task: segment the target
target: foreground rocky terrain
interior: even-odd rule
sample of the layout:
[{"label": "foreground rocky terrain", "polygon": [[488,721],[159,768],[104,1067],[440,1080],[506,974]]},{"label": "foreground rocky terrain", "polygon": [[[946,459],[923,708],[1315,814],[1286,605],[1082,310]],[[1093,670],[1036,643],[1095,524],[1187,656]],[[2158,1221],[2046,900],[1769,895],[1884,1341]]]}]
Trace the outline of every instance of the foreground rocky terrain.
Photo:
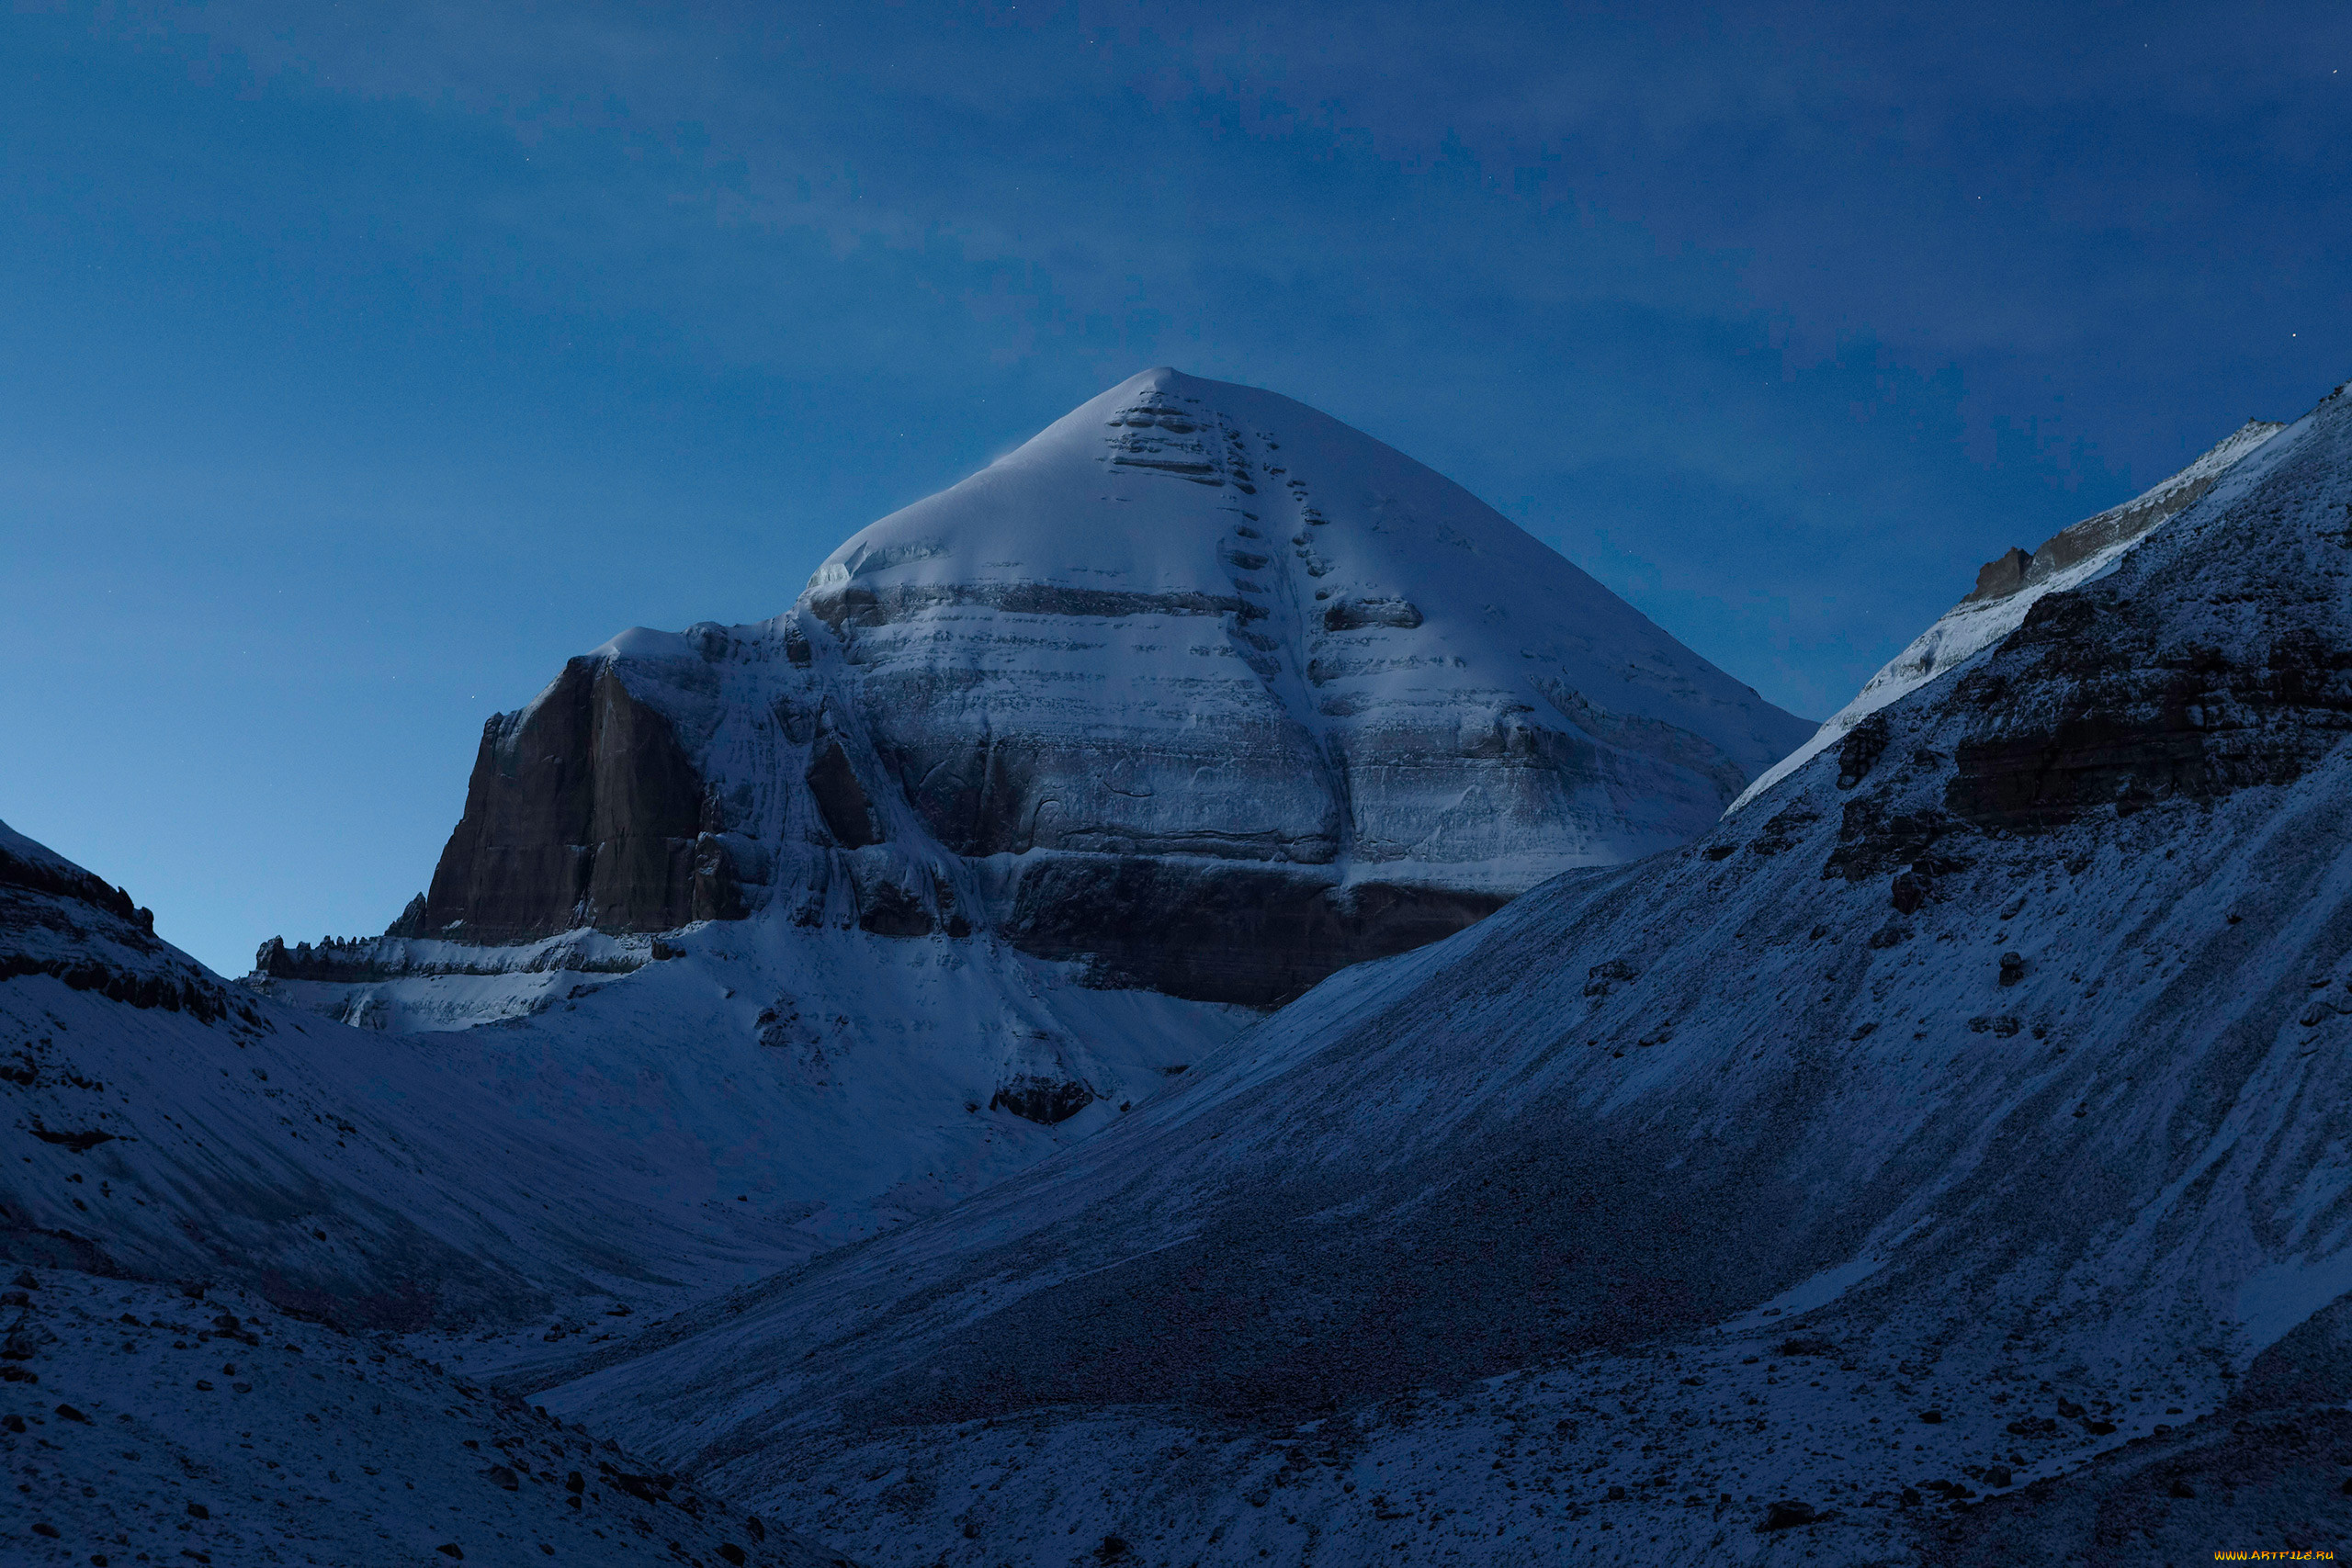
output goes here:
[{"label": "foreground rocky terrain", "polygon": [[459,1562],[500,1564],[703,1562],[830,1568],[848,1562],[546,1415],[403,1350],[397,1342],[290,1317],[240,1292],[196,1292],[61,1270],[23,1270],[10,1280],[8,1380],[0,1385],[0,1451],[10,1475],[6,1557],[16,1563],[366,1563]]},{"label": "foreground rocky terrain", "polygon": [[2026,585],[2017,628],[1890,702],[1688,847],[1632,866],[1567,873],[1452,941],[1342,974],[1230,1044],[1106,1133],[959,1207],[741,1293],[537,1395],[858,1551],[892,1539],[910,1561],[1061,1562],[1111,1540],[1142,1562],[1586,1559],[1998,1560],[2143,1561],[2235,1545],[2334,1545],[2352,1523],[2340,1302],[2352,1288],[2352,1173],[2338,1124],[2352,1007],[2352,400],[2340,391],[2086,579]]}]

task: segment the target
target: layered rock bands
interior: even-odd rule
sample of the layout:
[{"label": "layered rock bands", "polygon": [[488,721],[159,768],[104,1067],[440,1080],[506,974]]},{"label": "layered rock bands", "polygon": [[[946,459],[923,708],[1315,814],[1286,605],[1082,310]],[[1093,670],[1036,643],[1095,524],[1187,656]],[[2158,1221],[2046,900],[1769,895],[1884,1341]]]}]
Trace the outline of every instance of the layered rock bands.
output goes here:
[{"label": "layered rock bands", "polygon": [[[513,944],[582,927],[638,933],[755,915],[894,937],[994,935],[1040,957],[1084,961],[1097,983],[1262,1007],[1286,999],[1338,968],[1453,933],[1559,870],[1654,853],[1703,830],[1736,793],[1812,729],[1716,670],[1461,489],[1359,433],[1274,395],[1155,370],[1112,389],[975,477],[855,535],[821,565],[791,613],[755,626],[628,632],[566,670],[531,705],[487,725],[460,821],[422,900],[395,929],[401,940]],[[279,976],[326,979],[382,954],[278,948],[263,964]]]}]

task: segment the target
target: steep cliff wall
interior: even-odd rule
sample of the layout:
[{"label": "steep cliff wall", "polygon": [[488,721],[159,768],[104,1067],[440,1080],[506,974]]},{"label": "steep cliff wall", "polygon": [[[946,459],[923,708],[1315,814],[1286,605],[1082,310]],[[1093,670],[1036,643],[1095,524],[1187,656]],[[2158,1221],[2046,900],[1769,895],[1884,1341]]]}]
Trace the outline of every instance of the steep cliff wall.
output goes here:
[{"label": "steep cliff wall", "polygon": [[740,916],[730,884],[717,862],[697,867],[705,788],[665,716],[635,698],[610,660],[576,657],[530,706],[486,723],[463,814],[435,871],[420,922],[422,932],[486,943],[522,942],[585,925],[610,931],[667,931],[695,919]]}]

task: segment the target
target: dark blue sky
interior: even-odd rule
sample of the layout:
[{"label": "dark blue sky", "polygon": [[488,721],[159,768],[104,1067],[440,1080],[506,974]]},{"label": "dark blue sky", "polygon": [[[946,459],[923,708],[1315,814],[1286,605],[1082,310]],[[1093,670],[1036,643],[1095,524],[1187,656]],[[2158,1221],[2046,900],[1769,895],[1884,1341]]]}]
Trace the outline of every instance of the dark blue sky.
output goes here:
[{"label": "dark blue sky", "polygon": [[0,456],[1,818],[131,886],[173,940],[232,970],[265,935],[377,931],[424,882],[459,806],[481,724],[619,627],[771,615],[847,532],[956,479],[1113,381],[1154,363],[1277,389],[1352,423],[1465,483],[1769,697],[1818,717],[1968,585],[1977,562],[2142,489],[2251,415],[2293,418],[2352,370],[2352,11],[2331,6],[523,6],[36,5],[0,17]]}]

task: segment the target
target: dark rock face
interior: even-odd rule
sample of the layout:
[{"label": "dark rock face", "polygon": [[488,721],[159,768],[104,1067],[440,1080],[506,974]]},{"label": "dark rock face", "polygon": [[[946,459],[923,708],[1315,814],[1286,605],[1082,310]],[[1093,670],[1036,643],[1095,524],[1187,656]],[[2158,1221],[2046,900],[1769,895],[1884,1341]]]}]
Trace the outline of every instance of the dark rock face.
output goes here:
[{"label": "dark rock face", "polygon": [[1927,897],[1928,883],[1914,872],[1905,871],[1894,879],[1891,895],[1892,906],[1901,914],[1909,915],[1917,912]]},{"label": "dark rock face", "polygon": [[171,976],[138,974],[88,959],[39,959],[17,953],[0,954],[0,980],[32,975],[48,975],[77,991],[95,991],[108,998],[141,1010],[156,1009],[187,1013],[204,1022],[227,1017],[233,1006],[222,990],[190,976]]},{"label": "dark rock face", "polygon": [[2024,586],[2033,555],[2021,547],[2015,547],[1980,569],[1973,590],[1963,602],[1982,601],[2004,597]]},{"label": "dark rock face", "polygon": [[424,933],[482,942],[512,942],[586,925],[615,931],[661,931],[695,919],[697,897],[715,908],[728,904],[732,871],[722,853],[697,857],[703,786],[665,717],[632,696],[609,661],[576,658],[532,707],[487,724],[462,818],[435,872],[423,917]]},{"label": "dark rock face", "polygon": [[855,849],[880,841],[883,836],[871,805],[838,738],[829,736],[819,745],[804,776],[829,831],[844,848]]},{"label": "dark rock face", "polygon": [[0,982],[22,976],[49,976],[77,991],[93,992],[136,1009],[184,1012],[208,1023],[237,1011],[249,1014],[193,965],[163,962],[169,952],[154,935],[153,912],[136,905],[125,890],[8,833],[2,824],[0,832],[27,849],[19,854],[0,840]]},{"label": "dark rock face", "polygon": [[424,936],[426,904],[424,895],[419,893],[404,908],[402,913],[387,929],[384,934],[389,937],[406,938]]},{"label": "dark rock face", "polygon": [[956,744],[953,738],[932,739],[885,734],[877,747],[910,803],[940,843],[959,855],[1023,854],[1035,847],[1038,746],[1034,742],[990,736],[979,744]]},{"label": "dark rock face", "polygon": [[85,902],[153,935],[153,919],[152,911],[135,905],[126,890],[67,863],[17,855],[0,845],[0,889],[42,894]]},{"label": "dark rock face", "polygon": [[1055,1079],[1035,1075],[1026,1075],[1013,1078],[996,1091],[989,1103],[989,1110],[1002,1109],[1041,1125],[1055,1125],[1077,1114],[1097,1098],[1091,1088],[1082,1082]]},{"label": "dark rock face", "polygon": [[[2352,650],[2319,626],[2277,625],[2245,654],[2192,641],[2164,644],[2144,615],[2096,588],[2042,600],[2003,650],[2017,657],[1963,682],[1958,695],[1985,712],[1984,724],[1957,749],[1958,769],[1946,792],[1949,809],[1978,826],[2027,829],[2056,826],[2103,806],[2127,812],[2177,796],[2203,802],[2250,785],[2290,784],[2352,728]],[[2020,689],[2034,692],[2030,705],[2009,700]]]},{"label": "dark rock face", "polygon": [[920,894],[888,880],[874,879],[856,884],[859,928],[872,933],[894,937],[917,937],[930,934],[938,925]]},{"label": "dark rock face", "polygon": [[1143,986],[1177,996],[1266,1007],[1299,994],[1339,968],[1439,940],[1476,922],[1507,902],[1498,896],[1372,884],[1341,891],[1305,868],[1201,866],[1147,857],[1067,856],[1042,863],[1024,875],[1005,935],[1017,946],[1042,957],[1088,959],[1108,983]]},{"label": "dark rock face", "polygon": [[1857,725],[1841,744],[1837,788],[1850,789],[1868,775],[1888,745],[1889,733],[1883,715],[1872,715]]},{"label": "dark rock face", "polygon": [[1396,598],[1341,600],[1329,604],[1324,615],[1324,629],[1333,632],[1383,626],[1408,629],[1418,628],[1424,621],[1420,611],[1408,601]]}]

